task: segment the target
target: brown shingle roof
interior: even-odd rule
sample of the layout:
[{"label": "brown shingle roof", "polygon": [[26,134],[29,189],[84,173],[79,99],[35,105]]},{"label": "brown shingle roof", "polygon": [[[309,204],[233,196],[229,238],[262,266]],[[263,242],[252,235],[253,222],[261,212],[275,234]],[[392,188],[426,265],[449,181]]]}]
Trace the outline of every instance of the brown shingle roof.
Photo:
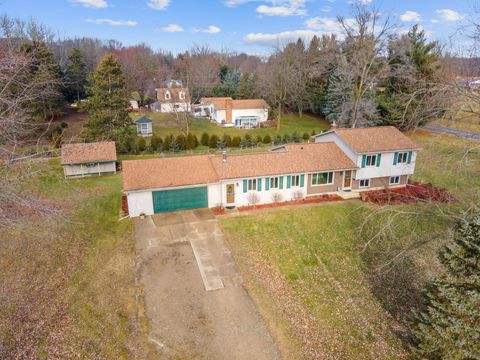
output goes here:
[{"label": "brown shingle roof", "polygon": [[187,156],[183,157],[177,157],[156,159],[123,161],[122,165],[123,179],[123,186],[124,190],[136,190],[203,184],[217,182],[218,178],[213,168],[208,156]]},{"label": "brown shingle roof", "polygon": [[[188,88],[185,88],[173,87],[171,88],[161,88],[157,89],[157,100],[161,103],[182,102],[190,103],[191,101],[190,93]],[[171,97],[168,101],[165,97],[167,91],[171,93]],[[185,94],[185,99],[180,99],[180,95],[179,95],[182,90]]]},{"label": "brown shingle roof", "polygon": [[238,155],[231,155],[227,157],[227,162],[223,162],[221,156],[216,156],[211,158],[212,163],[220,179],[229,179],[245,177],[250,177],[274,175],[332,170],[353,169],[357,168],[356,166],[334,142],[329,143],[319,143],[292,145],[285,146],[287,151]]},{"label": "brown shingle roof", "polygon": [[212,103],[216,109],[227,109],[231,106],[232,109],[268,109],[269,105],[262,99],[248,99],[234,100],[230,97],[209,97],[201,99],[201,103],[204,104]]},{"label": "brown shingle roof", "polygon": [[70,164],[74,164],[98,162],[111,161],[117,161],[115,142],[97,142],[95,143],[86,143],[64,144],[61,149],[61,165]]},{"label": "brown shingle roof", "polygon": [[421,148],[420,146],[414,142],[395,127],[391,126],[382,126],[380,127],[361,128],[351,129],[338,129],[334,130],[352,149],[358,153],[381,151],[408,150]]},{"label": "brown shingle roof", "polygon": [[193,156],[145,160],[123,161],[123,178],[125,191],[205,184],[218,182],[219,180],[249,177],[332,170],[355,169],[356,165],[333,143],[320,143],[286,146],[287,151],[236,155],[229,155],[225,163],[222,156]]}]

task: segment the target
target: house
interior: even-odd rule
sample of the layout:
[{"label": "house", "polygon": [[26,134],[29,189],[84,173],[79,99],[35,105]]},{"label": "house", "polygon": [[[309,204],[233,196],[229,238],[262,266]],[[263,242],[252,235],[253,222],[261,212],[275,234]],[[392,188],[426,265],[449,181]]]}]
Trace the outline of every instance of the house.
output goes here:
[{"label": "house", "polygon": [[138,136],[147,137],[152,136],[153,131],[152,128],[152,120],[145,116],[143,116],[138,119],[135,122],[137,133]]},{"label": "house", "polygon": [[361,191],[380,188],[405,186],[408,178],[414,172],[416,153],[421,149],[397,129],[390,127],[378,127],[366,129],[338,129],[318,135],[315,143],[283,145],[263,153],[215,156],[193,156],[127,161],[123,161],[123,188],[127,198],[130,216],[149,215],[160,212],[197,208],[230,207],[285,201],[326,194],[337,194],[345,198],[358,197]]},{"label": "house", "polygon": [[165,88],[160,88],[156,89],[157,95],[157,100],[152,106],[152,110],[156,112],[168,113],[177,112],[191,112],[191,99],[189,89],[182,86],[181,82],[177,81],[170,81]]},{"label": "house", "polygon": [[139,106],[138,101],[134,100],[130,100],[130,109],[133,111],[137,111],[139,110]]},{"label": "house", "polygon": [[94,143],[86,143],[64,144],[61,149],[61,165],[63,166],[65,178],[69,178],[91,176],[95,175],[114,174],[116,173],[116,162],[117,158],[116,151],[115,142],[98,142]]},{"label": "house", "polygon": [[201,109],[207,107],[211,109],[209,112],[209,116],[212,121],[218,124],[226,127],[249,128],[255,128],[259,127],[261,123],[268,120],[269,105],[262,99],[256,99],[234,100],[230,97],[214,97],[212,98],[202,98],[200,102]]},{"label": "house", "polygon": [[405,185],[414,171],[417,151],[421,150],[419,146],[393,126],[384,126],[356,129],[334,129],[315,136],[315,143],[329,143],[333,142],[354,162],[358,169],[345,178],[344,188],[350,187],[352,191],[358,190],[377,189],[394,186]]}]

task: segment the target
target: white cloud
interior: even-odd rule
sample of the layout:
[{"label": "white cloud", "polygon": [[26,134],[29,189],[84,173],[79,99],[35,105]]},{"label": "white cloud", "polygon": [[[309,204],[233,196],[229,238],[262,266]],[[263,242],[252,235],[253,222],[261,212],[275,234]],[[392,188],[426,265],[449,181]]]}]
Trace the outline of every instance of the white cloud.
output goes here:
[{"label": "white cloud", "polygon": [[244,37],[244,41],[248,43],[265,46],[280,46],[287,43],[292,41],[296,41],[299,37],[309,42],[314,35],[320,35],[320,33],[316,31],[306,29],[308,30],[300,30],[288,31],[277,33],[267,34],[269,33],[249,33]]},{"label": "white cloud", "polygon": [[108,7],[108,4],[106,0],[73,0],[73,3],[86,7],[93,8],[104,8]]},{"label": "white cloud", "polygon": [[320,9],[321,12],[325,12],[326,13],[331,12],[331,10],[332,10],[330,6],[325,6]]},{"label": "white cloud", "polygon": [[307,0],[225,0],[224,3],[226,6],[233,7],[243,4],[251,2],[263,3],[256,8],[256,10],[259,14],[269,16],[302,16],[307,14],[306,5]]},{"label": "white cloud", "polygon": [[[323,17],[315,17],[308,19],[305,23],[308,28],[314,30],[319,31],[324,34],[334,34],[341,38],[345,35],[342,27],[339,23],[337,19],[333,18]],[[351,18],[345,19],[345,24],[352,27],[355,25],[355,20]]]},{"label": "white cloud", "polygon": [[166,32],[174,33],[177,32],[183,32],[184,30],[180,25],[174,24],[170,24],[166,26],[161,28],[161,31]]},{"label": "white cloud", "polygon": [[421,21],[421,17],[419,13],[414,11],[407,11],[400,16],[400,20],[404,22],[417,22]]},{"label": "white cloud", "polygon": [[[397,28],[393,30],[395,31],[395,33],[402,35],[407,34],[412,29],[410,28]],[[428,38],[432,37],[433,33],[432,31],[426,29],[421,25],[419,25],[418,28],[419,31],[423,31],[425,32],[425,36]]]},{"label": "white cloud", "polygon": [[358,0],[358,2],[364,5],[368,5],[368,4],[372,3],[373,0]]},{"label": "white cloud", "polygon": [[158,10],[166,10],[170,3],[170,0],[150,0],[147,2],[147,6],[153,9]]},{"label": "white cloud", "polygon": [[204,29],[193,29],[193,32],[203,33],[207,33],[212,34],[218,33],[222,30],[218,27],[213,25],[211,25]]},{"label": "white cloud", "polygon": [[435,24],[439,22],[439,20],[437,19],[431,19],[431,23],[435,23]]},{"label": "white cloud", "polygon": [[128,26],[133,27],[131,26],[135,26],[139,23],[137,21],[129,20],[116,20],[105,18],[103,19],[87,19],[84,21],[91,23],[99,24],[100,25],[105,24],[111,26]]},{"label": "white cloud", "polygon": [[464,15],[462,15],[459,13],[453,10],[449,9],[438,9],[440,10],[436,10],[436,13],[445,21],[451,22],[460,20],[464,18]]}]

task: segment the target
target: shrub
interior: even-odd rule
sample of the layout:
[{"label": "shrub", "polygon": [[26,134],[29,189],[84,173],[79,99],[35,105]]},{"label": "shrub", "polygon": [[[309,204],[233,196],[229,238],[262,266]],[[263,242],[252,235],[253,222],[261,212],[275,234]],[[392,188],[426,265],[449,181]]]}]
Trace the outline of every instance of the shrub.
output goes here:
[{"label": "shrub", "polygon": [[289,135],[287,134],[286,133],[283,137],[282,142],[285,143],[289,143],[291,139]]},{"label": "shrub", "polygon": [[310,139],[310,135],[306,132],[305,132],[302,137],[304,141],[305,140],[306,141]]},{"label": "shrub", "polygon": [[278,192],[274,192],[273,194],[272,192],[271,198],[274,203],[278,203],[278,202],[282,201],[282,194]]},{"label": "shrub", "polygon": [[189,133],[186,138],[186,149],[191,150],[197,147],[198,145],[198,140],[194,134],[190,133]]},{"label": "shrub", "polygon": [[252,139],[251,135],[249,134],[245,134],[245,137],[244,138],[249,141],[253,140]]},{"label": "shrub", "polygon": [[201,142],[201,145],[205,146],[209,146],[210,142],[210,137],[208,133],[204,132],[201,137],[200,144]]},{"label": "shrub", "polygon": [[293,196],[294,201],[295,200],[300,200],[304,198],[304,192],[301,190],[296,190],[298,191],[294,191],[292,196]]},{"label": "shrub", "polygon": [[153,135],[151,138],[150,145],[153,151],[161,151],[162,149],[163,141],[161,137],[156,135]]},{"label": "shrub", "polygon": [[232,139],[230,135],[226,134],[224,134],[223,137],[223,142],[224,142],[226,147],[231,147],[232,145]]},{"label": "shrub", "polygon": [[314,130],[312,130],[311,134],[312,136],[316,135],[316,131]]},{"label": "shrub", "polygon": [[139,137],[137,141],[138,146],[138,150],[141,152],[145,151],[146,149],[146,141],[143,137]]},{"label": "shrub", "polygon": [[222,139],[218,139],[216,145],[217,149],[221,150],[225,149],[226,145],[225,141]]},{"label": "shrub", "polygon": [[172,139],[169,145],[169,151],[174,152],[176,152],[180,150],[180,147],[175,138],[172,138]]},{"label": "shrub", "polygon": [[235,136],[234,138],[233,136],[231,143],[231,147],[235,147],[236,148],[240,147],[241,143],[241,138],[239,136]]},{"label": "shrub", "polygon": [[261,135],[258,135],[256,138],[256,143],[262,143],[263,141],[263,139]]},{"label": "shrub", "polygon": [[281,144],[282,142],[282,137],[280,135],[276,135],[274,138],[274,144],[277,145]]},{"label": "shrub", "polygon": [[178,145],[178,149],[181,150],[185,150],[186,148],[186,138],[183,134],[179,134],[175,139],[175,140]]},{"label": "shrub", "polygon": [[266,144],[270,144],[272,143],[272,139],[271,139],[270,135],[265,135],[263,139],[263,143]]},{"label": "shrub", "polygon": [[219,137],[218,136],[214,134],[215,135],[210,136],[209,142],[208,145],[210,148],[217,148],[217,143],[219,139]]},{"label": "shrub", "polygon": [[300,143],[301,142],[301,138],[297,131],[295,131],[292,136],[292,141],[296,143]]},{"label": "shrub", "polygon": [[260,199],[259,195],[255,192],[251,192],[247,194],[247,201],[248,201],[250,205],[256,205],[260,200]]},{"label": "shrub", "polygon": [[164,140],[163,143],[162,150],[165,151],[170,151],[170,145],[171,143],[174,139],[173,135],[167,135]]}]

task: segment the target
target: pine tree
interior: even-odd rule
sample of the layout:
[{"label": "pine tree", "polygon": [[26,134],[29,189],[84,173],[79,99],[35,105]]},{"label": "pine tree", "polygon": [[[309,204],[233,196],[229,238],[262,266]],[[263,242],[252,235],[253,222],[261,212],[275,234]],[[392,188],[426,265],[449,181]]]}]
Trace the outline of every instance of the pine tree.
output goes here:
[{"label": "pine tree", "polygon": [[331,123],[338,123],[342,110],[342,106],[348,99],[348,92],[342,85],[341,70],[337,67],[332,73],[328,81],[328,85],[324,103],[323,112],[326,116],[327,120]]},{"label": "pine tree", "polygon": [[480,212],[466,215],[464,219],[457,221],[452,243],[444,247],[441,251],[439,257],[441,263],[445,268],[445,274],[434,282],[426,294],[428,302],[427,310],[420,315],[414,327],[414,333],[418,341],[418,345],[413,351],[413,357],[419,359],[480,359],[480,218]]},{"label": "pine tree", "polygon": [[66,70],[65,75],[67,83],[67,87],[68,97],[70,101],[80,101],[85,95],[85,88],[87,83],[87,79],[86,64],[83,57],[81,53],[77,48],[73,48],[69,57],[70,62]]},{"label": "pine tree", "polygon": [[238,87],[237,98],[240,99],[250,99],[255,98],[256,88],[256,78],[254,74],[245,73],[240,80]]},{"label": "pine tree", "polygon": [[86,124],[86,128],[87,132],[86,136],[88,140],[116,139],[123,134],[129,131],[132,121],[127,111],[129,104],[124,78],[119,64],[112,55],[106,55],[102,60],[100,64],[95,71],[90,77],[89,81],[91,85],[87,90],[88,97],[83,108],[89,113],[89,118]]}]

